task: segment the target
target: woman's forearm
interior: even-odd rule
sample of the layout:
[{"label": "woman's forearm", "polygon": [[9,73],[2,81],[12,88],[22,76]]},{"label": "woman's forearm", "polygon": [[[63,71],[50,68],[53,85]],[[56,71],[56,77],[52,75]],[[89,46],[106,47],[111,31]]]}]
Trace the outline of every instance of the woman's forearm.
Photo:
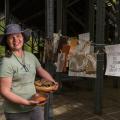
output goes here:
[{"label": "woman's forearm", "polygon": [[54,78],[44,69],[42,68],[38,68],[37,70],[37,74],[47,80],[55,82]]},{"label": "woman's forearm", "polygon": [[5,91],[1,90],[1,94],[2,94],[4,98],[10,100],[12,102],[23,105],[29,105],[29,101],[28,100],[21,97],[15,94],[10,91],[4,90]]}]

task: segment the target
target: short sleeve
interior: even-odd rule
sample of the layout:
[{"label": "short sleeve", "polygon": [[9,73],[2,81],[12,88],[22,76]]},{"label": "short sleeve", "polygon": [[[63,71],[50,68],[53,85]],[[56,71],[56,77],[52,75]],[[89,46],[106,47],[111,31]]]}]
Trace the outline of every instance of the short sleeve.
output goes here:
[{"label": "short sleeve", "polygon": [[12,66],[8,60],[4,59],[0,62],[0,77],[13,77],[13,71]]},{"label": "short sleeve", "polygon": [[33,56],[34,61],[36,66],[36,68],[41,67],[41,65],[39,61],[36,56],[32,54]]}]

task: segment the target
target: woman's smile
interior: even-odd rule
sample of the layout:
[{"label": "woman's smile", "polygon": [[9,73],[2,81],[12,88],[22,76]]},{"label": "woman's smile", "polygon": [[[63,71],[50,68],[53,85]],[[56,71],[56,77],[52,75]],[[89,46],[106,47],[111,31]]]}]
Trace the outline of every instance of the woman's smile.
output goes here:
[{"label": "woman's smile", "polygon": [[7,41],[10,48],[10,49],[19,50],[17,49],[22,49],[23,43],[23,37],[21,33],[16,33],[18,34],[11,34],[7,37]]},{"label": "woman's smile", "polygon": [[16,47],[20,45],[21,45],[21,41],[19,41],[15,42],[17,41],[13,42],[13,46]]}]

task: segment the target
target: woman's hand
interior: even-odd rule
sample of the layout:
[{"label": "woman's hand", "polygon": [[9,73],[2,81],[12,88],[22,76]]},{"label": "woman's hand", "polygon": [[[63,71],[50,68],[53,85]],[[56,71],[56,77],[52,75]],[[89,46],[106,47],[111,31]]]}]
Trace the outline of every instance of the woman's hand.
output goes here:
[{"label": "woman's hand", "polygon": [[39,104],[39,101],[32,100],[28,100],[28,104],[26,105],[35,105]]},{"label": "woman's hand", "polygon": [[34,94],[30,100],[27,102],[29,102],[28,105],[38,105],[45,104],[47,100],[47,95],[44,95],[37,93],[35,94]]},{"label": "woman's hand", "polygon": [[59,83],[58,82],[54,82],[54,84],[53,91],[54,91],[58,90],[59,86]]}]

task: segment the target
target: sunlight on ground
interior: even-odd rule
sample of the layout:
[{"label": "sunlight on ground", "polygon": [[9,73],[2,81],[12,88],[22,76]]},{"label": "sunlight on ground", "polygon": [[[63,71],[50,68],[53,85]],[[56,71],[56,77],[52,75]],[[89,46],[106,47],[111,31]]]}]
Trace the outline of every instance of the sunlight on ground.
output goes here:
[{"label": "sunlight on ground", "polygon": [[53,109],[54,114],[55,116],[60,115],[67,112],[68,111],[70,111],[81,106],[83,106],[83,104],[81,103],[77,103],[73,104],[69,104],[63,105]]}]

